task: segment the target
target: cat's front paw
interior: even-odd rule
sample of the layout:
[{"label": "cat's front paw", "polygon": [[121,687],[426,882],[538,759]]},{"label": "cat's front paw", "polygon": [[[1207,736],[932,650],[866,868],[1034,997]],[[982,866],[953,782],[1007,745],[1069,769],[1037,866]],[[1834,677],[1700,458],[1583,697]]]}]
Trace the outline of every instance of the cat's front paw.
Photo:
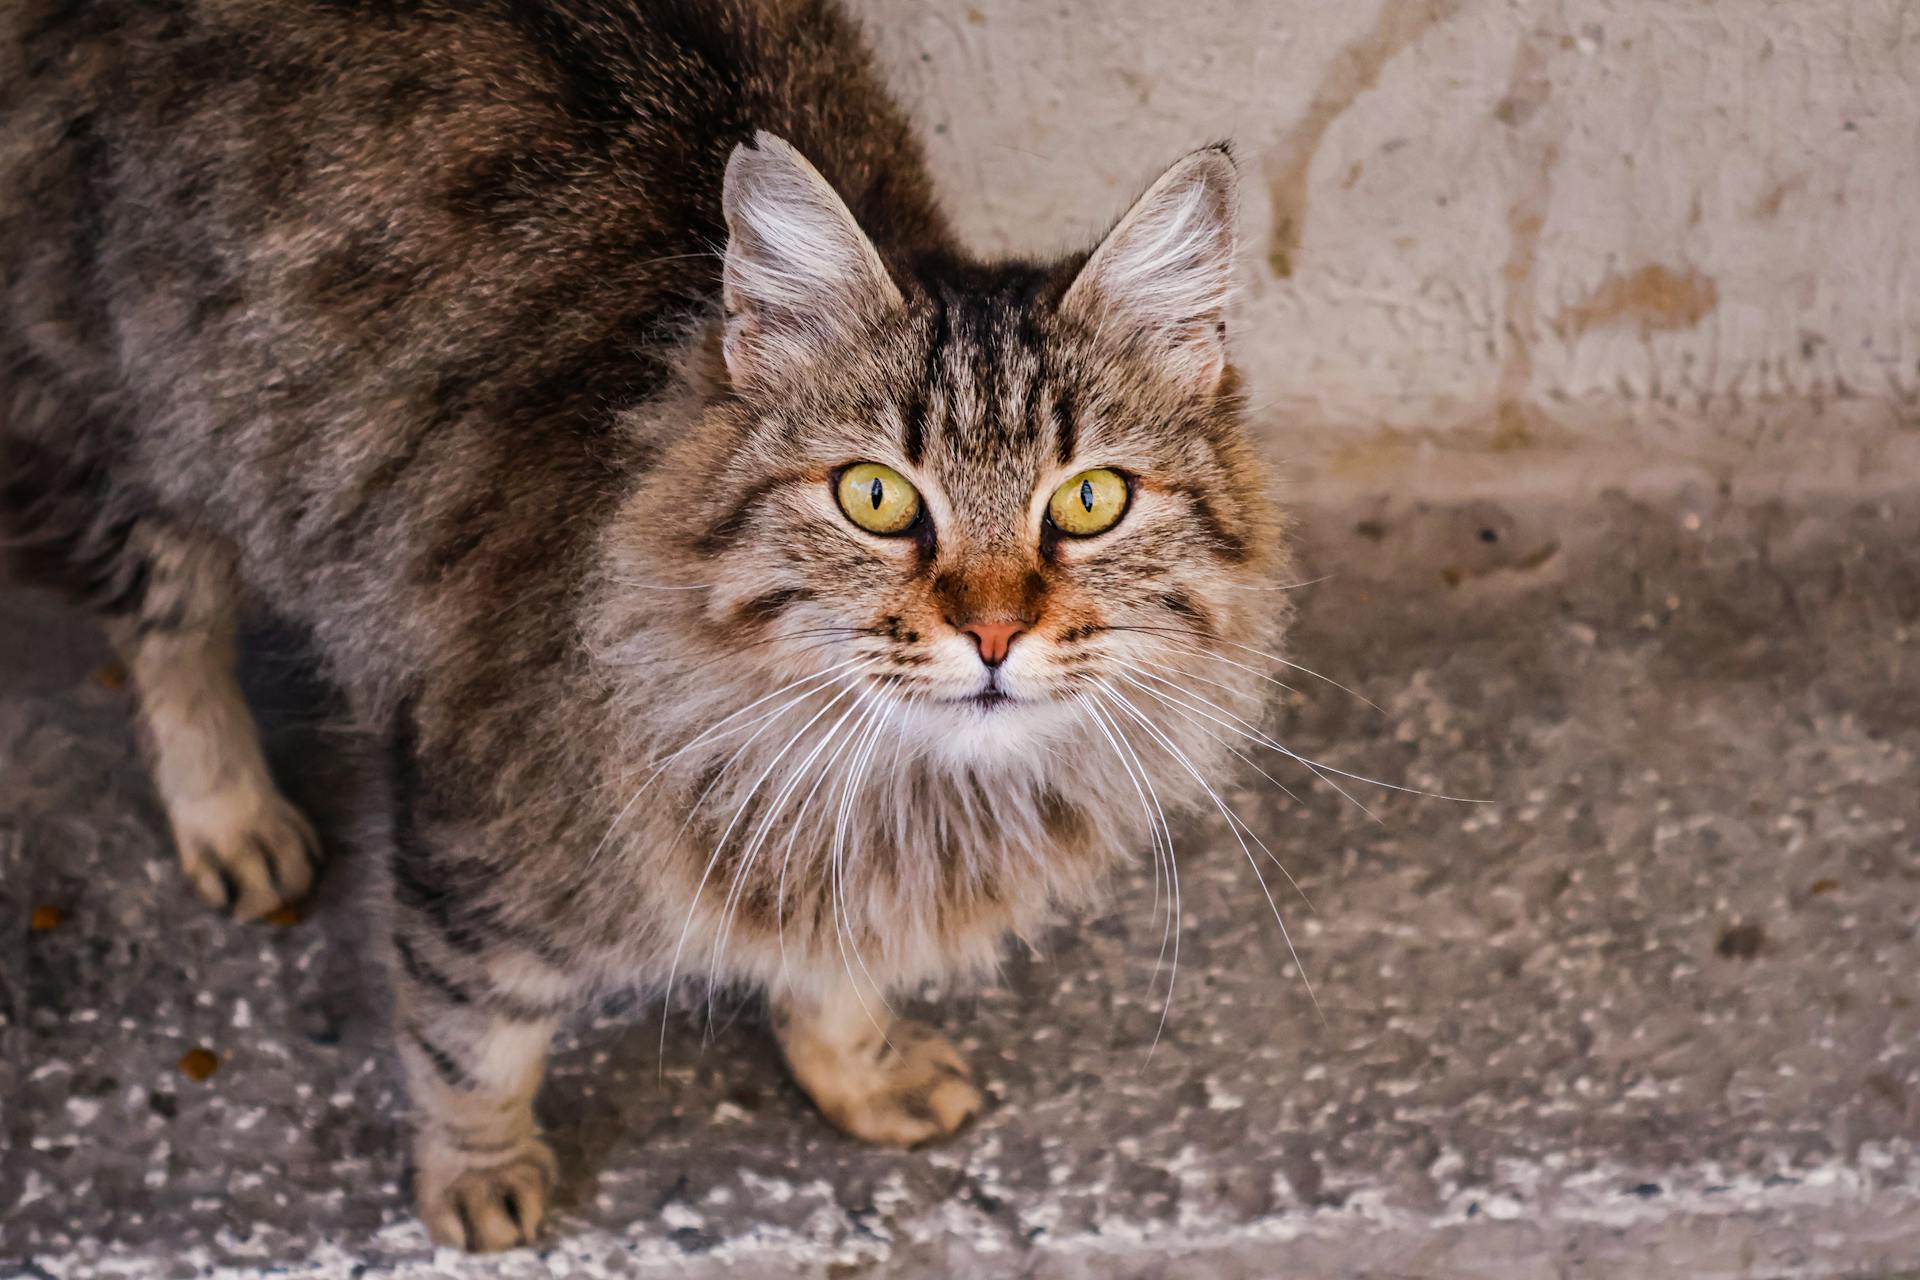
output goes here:
[{"label": "cat's front paw", "polygon": [[416,1149],[416,1186],[418,1211],[435,1243],[476,1252],[493,1252],[532,1244],[540,1231],[558,1171],[553,1151],[539,1138],[529,1137],[507,1152],[495,1154],[460,1151],[425,1142]]},{"label": "cat's front paw", "polygon": [[318,855],[318,841],[307,819],[267,783],[256,786],[238,782],[208,795],[170,804],[168,815],[183,868],[198,893],[209,902],[241,920],[257,919],[301,900],[312,887]]},{"label": "cat's front paw", "polygon": [[983,1108],[984,1098],[965,1063],[949,1040],[909,1020],[893,1020],[882,1037],[876,1029],[869,1042],[835,1047],[791,1033],[782,1041],[792,1073],[827,1118],[847,1134],[874,1144],[908,1147],[954,1133]]}]

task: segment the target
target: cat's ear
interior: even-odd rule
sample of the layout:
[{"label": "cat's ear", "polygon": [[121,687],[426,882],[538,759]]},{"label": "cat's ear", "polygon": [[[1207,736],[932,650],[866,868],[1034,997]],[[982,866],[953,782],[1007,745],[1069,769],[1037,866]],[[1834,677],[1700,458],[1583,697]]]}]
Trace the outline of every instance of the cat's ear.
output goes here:
[{"label": "cat's ear", "polygon": [[1231,288],[1238,178],[1236,168],[1224,144],[1195,151],[1173,164],[1128,211],[1097,248],[1063,298],[1062,310],[1102,329],[1117,328],[1145,344],[1173,375],[1203,394],[1216,389],[1228,363],[1223,319]]},{"label": "cat's ear", "polygon": [[724,260],[723,303],[726,315],[724,353],[730,375],[737,384],[771,383],[803,368],[871,319],[903,301],[880,256],[838,195],[818,171],[787,142],[763,131],[733,150],[724,175],[723,208],[729,236]]}]

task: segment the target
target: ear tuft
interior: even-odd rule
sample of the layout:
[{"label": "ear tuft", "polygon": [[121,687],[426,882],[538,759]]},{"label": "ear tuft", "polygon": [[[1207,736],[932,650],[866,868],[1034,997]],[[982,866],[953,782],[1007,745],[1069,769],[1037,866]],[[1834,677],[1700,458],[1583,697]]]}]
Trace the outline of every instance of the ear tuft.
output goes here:
[{"label": "ear tuft", "polygon": [[1099,328],[1118,327],[1160,352],[1172,373],[1202,393],[1216,388],[1227,364],[1223,317],[1231,291],[1238,174],[1227,147],[1218,145],[1191,153],[1175,163],[1133,205],[1095,251],[1063,299],[1062,308]]},{"label": "ear tuft", "polygon": [[723,302],[726,314],[725,357],[731,377],[742,384],[776,381],[813,362],[828,348],[903,300],[879,255],[846,206],[820,173],[786,141],[763,131],[733,149],[725,173],[723,209],[729,235],[723,269]]}]

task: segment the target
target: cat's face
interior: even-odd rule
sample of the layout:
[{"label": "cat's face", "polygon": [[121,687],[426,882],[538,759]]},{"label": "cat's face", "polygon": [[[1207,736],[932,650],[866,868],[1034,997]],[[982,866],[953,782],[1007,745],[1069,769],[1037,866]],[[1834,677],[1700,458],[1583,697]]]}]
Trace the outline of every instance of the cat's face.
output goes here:
[{"label": "cat's face", "polygon": [[1035,323],[1018,280],[1003,293],[922,299],[874,349],[888,353],[825,381],[794,405],[765,405],[751,420],[749,457],[778,460],[755,478],[743,470],[728,481],[739,499],[723,519],[730,527],[707,576],[717,584],[708,606],[736,619],[739,639],[778,654],[858,662],[849,671],[890,692],[901,724],[915,726],[930,746],[959,758],[983,758],[1029,741],[1085,734],[1085,700],[1101,681],[1117,690],[1194,665],[1190,650],[1218,638],[1246,642],[1274,524],[1239,435],[1232,396],[1195,397],[1148,362],[1063,323]]},{"label": "cat's face", "polygon": [[1150,691],[1184,697],[1163,680],[1221,675],[1197,660],[1207,648],[1262,640],[1279,529],[1241,431],[1219,326],[1231,249],[1231,165],[1220,152],[1201,152],[1174,166],[1083,267],[965,269],[936,279],[895,281],[823,183],[792,154],[765,140],[729,173],[728,364],[736,386],[736,447],[703,496],[708,616],[724,622],[731,642],[784,670],[837,669],[849,692],[837,714],[889,716],[926,750],[978,765],[1085,742],[1092,731],[1088,702],[1115,715],[1102,689],[1169,711]]}]

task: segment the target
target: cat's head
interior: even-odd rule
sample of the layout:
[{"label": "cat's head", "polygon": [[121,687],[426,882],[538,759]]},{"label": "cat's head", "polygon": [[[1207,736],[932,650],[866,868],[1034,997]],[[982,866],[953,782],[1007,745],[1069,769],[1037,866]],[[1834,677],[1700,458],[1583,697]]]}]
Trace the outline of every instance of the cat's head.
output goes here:
[{"label": "cat's head", "polygon": [[1244,434],[1224,322],[1232,269],[1236,168],[1223,146],[1188,154],[1156,181],[1089,256],[1047,266],[892,261],[882,256],[829,184],[790,146],[765,134],[733,153],[725,181],[724,414],[733,443],[688,496],[701,514],[687,542],[701,560],[705,615],[743,656],[789,673],[840,665],[838,678],[881,693],[911,742],[961,763],[982,764],[1089,740],[1088,704],[1120,692],[1152,706],[1140,685],[1174,678],[1248,680],[1206,653],[1247,661],[1234,645],[1270,646],[1280,598],[1271,589],[1282,562],[1280,526]]}]

